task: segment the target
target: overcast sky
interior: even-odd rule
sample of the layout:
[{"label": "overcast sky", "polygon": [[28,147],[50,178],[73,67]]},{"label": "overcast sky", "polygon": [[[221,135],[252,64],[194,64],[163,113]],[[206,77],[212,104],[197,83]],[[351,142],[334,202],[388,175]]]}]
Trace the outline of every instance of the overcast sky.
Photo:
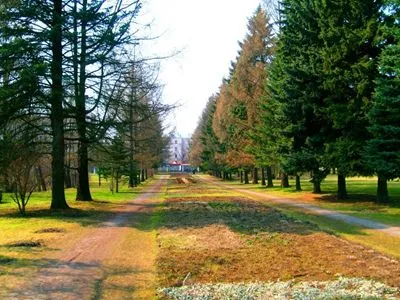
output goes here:
[{"label": "overcast sky", "polygon": [[190,137],[195,128],[201,113],[208,99],[213,93],[217,92],[223,77],[228,75],[230,63],[236,56],[239,49],[238,41],[243,39],[246,33],[248,19],[256,9],[259,4],[260,0],[204,0],[200,1],[188,0],[145,0],[142,13],[143,23],[152,20],[151,31],[153,35],[162,35],[154,42],[147,42],[147,46],[144,51],[163,55],[182,50],[180,54],[161,63],[160,81],[165,84],[163,96],[164,102],[171,103],[179,102],[182,106],[175,111],[168,122],[179,133],[185,137]]}]

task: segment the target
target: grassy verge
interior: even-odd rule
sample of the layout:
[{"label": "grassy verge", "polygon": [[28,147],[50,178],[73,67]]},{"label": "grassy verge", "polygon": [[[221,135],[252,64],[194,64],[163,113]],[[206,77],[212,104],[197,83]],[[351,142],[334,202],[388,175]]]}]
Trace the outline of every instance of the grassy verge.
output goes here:
[{"label": "grassy verge", "polygon": [[400,182],[392,181],[388,184],[392,202],[388,204],[378,204],[374,201],[376,190],[376,178],[372,177],[355,177],[347,179],[347,186],[349,199],[339,201],[336,197],[336,176],[330,175],[324,181],[322,185],[323,194],[312,194],[312,184],[307,180],[302,180],[302,191],[298,192],[293,186],[289,188],[280,188],[280,181],[274,181],[275,188],[266,188],[259,185],[252,184],[244,185],[237,181],[224,182],[220,180],[220,183],[251,190],[259,192],[264,192],[269,195],[286,198],[295,199],[303,202],[307,202],[320,207],[333,210],[354,216],[368,219],[394,226],[400,226]]},{"label": "grassy verge", "polygon": [[106,183],[99,187],[94,180],[91,184],[92,195],[95,200],[91,202],[78,202],[74,200],[76,190],[70,189],[66,190],[66,194],[71,210],[53,211],[48,210],[50,203],[50,192],[34,193],[27,207],[27,216],[22,216],[18,213],[15,204],[11,202],[10,195],[5,195],[5,203],[0,204],[0,290],[17,289],[28,277],[33,275],[39,268],[52,264],[59,251],[70,247],[92,228],[110,218],[116,213],[112,212],[119,208],[126,202],[136,197],[149,183],[145,183],[139,187],[133,189],[123,186],[120,193],[111,194]]},{"label": "grassy verge", "polygon": [[190,285],[249,282],[288,281],[301,282],[334,280],[341,276],[367,278],[381,281],[396,287],[400,287],[400,273],[399,262],[368,247],[347,241],[327,232],[337,230],[352,236],[365,236],[369,234],[354,226],[335,228],[317,218],[317,223],[311,216],[279,207],[272,207],[258,201],[250,200],[231,190],[227,190],[222,187],[199,182],[184,183],[172,180],[169,186],[165,204],[160,210],[158,235],[159,253],[157,261],[159,287],[176,287]]}]

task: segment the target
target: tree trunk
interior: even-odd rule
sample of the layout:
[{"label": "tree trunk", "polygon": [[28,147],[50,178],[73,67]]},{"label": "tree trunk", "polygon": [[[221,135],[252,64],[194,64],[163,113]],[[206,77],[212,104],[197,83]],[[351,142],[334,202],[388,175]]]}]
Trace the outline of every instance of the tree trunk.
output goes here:
[{"label": "tree trunk", "polygon": [[301,190],[301,185],[300,176],[298,175],[295,176],[296,180],[296,191],[301,191],[302,189]]},{"label": "tree trunk", "polygon": [[249,176],[249,171],[247,170],[245,170],[244,173],[244,184],[249,184],[249,177],[248,174]]},{"label": "tree trunk", "polygon": [[65,188],[72,188],[71,172],[69,167],[67,165],[65,172]]},{"label": "tree trunk", "polygon": [[346,177],[343,175],[339,173],[338,174],[338,187],[337,198],[341,200],[349,198],[348,197],[346,186]]},{"label": "tree trunk", "polygon": [[[80,144],[78,148],[78,176],[77,193],[76,200],[81,201],[92,201],[89,184],[88,161],[88,154],[87,141],[82,141],[84,142],[80,142]],[[86,128],[84,131],[86,132]]]},{"label": "tree trunk", "polygon": [[116,185],[115,192],[118,193],[119,193],[119,175],[117,172],[116,181]]},{"label": "tree trunk", "polygon": [[[77,132],[79,137],[78,154],[78,180],[76,201],[92,201],[90,190],[88,168],[88,146],[86,120],[86,63],[87,65],[86,58],[87,58],[86,51],[87,44],[86,27],[87,23],[86,16],[84,16],[81,22],[80,58],[79,63],[79,86],[78,84],[79,91],[75,98],[76,104],[76,118]],[[87,4],[87,0],[82,0],[82,9],[83,15],[86,15]]]},{"label": "tree trunk", "polygon": [[282,172],[281,177],[281,187],[286,188],[290,187],[289,182],[288,176],[287,174]]},{"label": "tree trunk", "polygon": [[40,166],[40,165],[36,167],[37,179],[39,183],[40,190],[43,191],[47,191],[47,188],[46,184],[41,167]]},{"label": "tree trunk", "polygon": [[267,174],[267,187],[273,187],[272,169],[271,166],[269,166],[266,168]]},{"label": "tree trunk", "polygon": [[145,180],[145,171],[143,168],[141,171],[141,181],[144,182]]},{"label": "tree trunk", "polygon": [[240,183],[243,183],[243,171],[240,171]]},{"label": "tree trunk", "polygon": [[263,167],[261,167],[261,184],[262,186],[266,186],[265,173],[265,168]]},{"label": "tree trunk", "polygon": [[253,171],[253,178],[252,183],[254,184],[258,184],[258,168],[254,168]]},{"label": "tree trunk", "polygon": [[389,202],[389,197],[387,185],[387,180],[381,176],[378,175],[377,195],[377,202],[380,203],[385,203]]},{"label": "tree trunk", "polygon": [[64,185],[64,178],[65,174],[64,159],[65,154],[64,143],[64,118],[62,102],[63,104],[63,94],[62,77],[63,73],[62,66],[62,57],[63,53],[62,44],[62,25],[63,21],[62,10],[62,0],[54,0],[53,3],[54,3],[52,19],[51,44],[52,57],[51,68],[51,95],[50,106],[51,104],[50,119],[53,139],[52,140],[52,161],[51,165],[52,171],[52,192],[51,209],[62,209],[69,208],[65,198]]},{"label": "tree trunk", "polygon": [[101,176],[99,173],[98,178],[98,184],[100,188],[101,186]]},{"label": "tree trunk", "polygon": [[145,172],[145,180],[149,179],[148,178],[148,170],[146,167]]},{"label": "tree trunk", "polygon": [[316,180],[314,180],[313,183],[313,193],[321,193],[321,182]]}]

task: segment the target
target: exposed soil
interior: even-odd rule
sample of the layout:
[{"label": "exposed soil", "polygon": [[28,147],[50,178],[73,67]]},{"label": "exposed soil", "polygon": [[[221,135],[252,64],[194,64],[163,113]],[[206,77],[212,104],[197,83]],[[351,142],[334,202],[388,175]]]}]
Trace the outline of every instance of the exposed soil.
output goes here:
[{"label": "exposed soil", "polygon": [[170,198],[162,214],[160,234],[158,238],[160,253],[157,260],[160,286],[180,286],[186,277],[185,284],[219,282],[263,281],[290,280],[302,281],[334,279],[338,276],[372,278],[400,288],[400,262],[370,249],[347,241],[321,231],[314,225],[290,218],[271,208],[243,198],[223,197],[202,197]]}]

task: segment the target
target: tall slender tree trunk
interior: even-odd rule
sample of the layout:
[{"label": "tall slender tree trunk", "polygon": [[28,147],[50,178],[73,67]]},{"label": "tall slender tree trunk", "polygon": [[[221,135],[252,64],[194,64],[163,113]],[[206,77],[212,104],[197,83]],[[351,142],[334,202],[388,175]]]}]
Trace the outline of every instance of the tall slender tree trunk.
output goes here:
[{"label": "tall slender tree trunk", "polygon": [[244,173],[244,184],[249,184],[249,177],[248,174],[249,176],[249,171],[247,170],[245,170]]},{"label": "tall slender tree trunk", "polygon": [[258,184],[258,168],[255,167],[253,170],[253,178],[252,183],[254,184]]},{"label": "tall slender tree trunk", "polygon": [[47,191],[47,188],[45,180],[43,174],[42,169],[40,165],[39,165],[36,167],[37,179],[39,183],[39,186],[41,191]]},{"label": "tall slender tree trunk", "polygon": [[300,176],[296,174],[295,178],[296,182],[296,191],[300,191],[302,190],[301,185],[301,183]]},{"label": "tall slender tree trunk", "polygon": [[244,180],[243,175],[243,171],[240,171],[240,183],[243,183]]},{"label": "tall slender tree trunk", "polygon": [[265,173],[265,168],[263,167],[261,167],[261,184],[262,186],[266,186]]},{"label": "tall slender tree trunk", "polygon": [[64,175],[65,171],[64,162],[65,151],[64,146],[64,126],[63,99],[63,94],[62,77],[63,73],[62,68],[62,57],[63,53],[62,44],[62,24],[63,20],[62,13],[62,0],[53,0],[54,7],[53,7],[51,39],[51,50],[52,54],[51,71],[51,76],[52,80],[51,87],[51,97],[50,104],[51,108],[50,117],[53,138],[52,143],[52,161],[51,165],[52,171],[52,192],[51,209],[62,209],[69,208],[65,198],[64,185]]},{"label": "tall slender tree trunk", "polygon": [[282,171],[281,178],[281,187],[286,188],[290,187],[289,183],[289,179],[287,174],[283,172]]},{"label": "tall slender tree trunk", "polygon": [[385,203],[389,202],[389,197],[387,184],[387,180],[381,176],[378,175],[377,192],[377,202],[380,203]]},{"label": "tall slender tree trunk", "polygon": [[119,172],[117,172],[116,175],[116,183],[115,192],[118,193],[119,193]]},{"label": "tall slender tree trunk", "polygon": [[87,4],[87,0],[82,0],[82,9],[83,17],[81,21],[81,33],[79,69],[79,91],[76,100],[76,118],[77,132],[79,137],[78,154],[78,180],[76,201],[90,201],[92,200],[89,183],[88,162],[88,145],[86,119],[86,64],[87,64],[86,60],[87,56],[86,52],[87,42],[86,29],[87,23],[86,18]]},{"label": "tall slender tree trunk", "polygon": [[146,167],[145,172],[145,178],[147,181],[148,177],[148,170]]},{"label": "tall slender tree trunk", "polygon": [[346,186],[346,177],[339,172],[338,173],[338,187],[337,198],[341,200],[349,198],[348,197]]},{"label": "tall slender tree trunk", "polygon": [[269,166],[266,168],[267,174],[267,187],[273,187],[272,169],[271,166]]},{"label": "tall slender tree trunk", "polygon": [[65,188],[72,188],[71,172],[69,167],[67,164],[65,172]]},{"label": "tall slender tree trunk", "polygon": [[141,171],[141,181],[144,182],[145,180],[145,171],[143,168]]}]

